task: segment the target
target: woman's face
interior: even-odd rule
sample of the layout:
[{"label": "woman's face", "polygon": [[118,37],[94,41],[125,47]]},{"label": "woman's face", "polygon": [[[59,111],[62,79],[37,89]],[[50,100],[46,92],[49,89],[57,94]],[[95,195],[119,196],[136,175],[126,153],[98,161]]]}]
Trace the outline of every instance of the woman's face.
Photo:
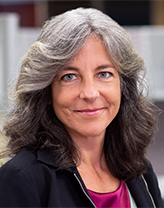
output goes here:
[{"label": "woman's face", "polygon": [[104,136],[106,128],[112,121],[115,117],[119,111],[121,95],[120,86],[120,81],[119,74],[110,60],[110,58],[106,51],[104,46],[99,37],[91,36],[76,56],[66,67],[62,72],[60,72],[53,82],[52,85],[52,90],[53,106],[55,113],[59,119],[65,126],[71,137],[74,138],[83,137]]}]

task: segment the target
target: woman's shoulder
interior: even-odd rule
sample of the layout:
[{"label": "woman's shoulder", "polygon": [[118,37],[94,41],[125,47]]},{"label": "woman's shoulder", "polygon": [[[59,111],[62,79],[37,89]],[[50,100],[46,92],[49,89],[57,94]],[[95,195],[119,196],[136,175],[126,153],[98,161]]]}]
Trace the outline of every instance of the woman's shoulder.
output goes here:
[{"label": "woman's shoulder", "polygon": [[15,168],[13,167],[20,169],[29,170],[29,166],[31,169],[32,164],[36,163],[36,156],[34,152],[33,152],[31,148],[26,147],[24,148],[23,148],[12,158],[7,161],[0,169],[1,170],[6,169]]},{"label": "woman's shoulder", "polygon": [[[16,177],[23,177],[35,183],[40,180],[42,181],[45,176],[50,175],[52,174],[52,169],[46,164],[40,161],[38,152],[33,151],[31,148],[26,147],[24,148],[23,148],[11,159],[3,165],[0,169],[0,177],[11,177],[17,179]],[[53,171],[54,174],[56,172],[54,171]],[[46,169],[45,167],[46,165]]]},{"label": "woman's shoulder", "polygon": [[[13,206],[17,206],[19,205],[20,207],[24,206],[29,207],[27,206],[39,207],[42,205],[40,204],[45,204],[45,200],[43,196],[43,191],[45,186],[46,188],[46,183],[49,182],[51,183],[50,177],[50,173],[48,174],[44,172],[46,168],[43,168],[43,164],[37,161],[37,154],[29,148],[24,148],[18,152],[13,158],[3,165],[0,169],[0,194],[2,201],[0,201],[0,207],[6,206],[11,207],[11,205]],[[45,180],[47,175],[49,179],[49,181]],[[49,170],[47,167],[47,171],[50,172]],[[21,195],[21,200],[20,198]]]}]

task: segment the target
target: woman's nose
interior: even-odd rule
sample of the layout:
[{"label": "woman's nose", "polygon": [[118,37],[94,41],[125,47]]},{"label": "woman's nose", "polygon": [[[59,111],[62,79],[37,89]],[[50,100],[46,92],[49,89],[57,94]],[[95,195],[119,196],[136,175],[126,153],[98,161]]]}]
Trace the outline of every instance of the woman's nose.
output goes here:
[{"label": "woman's nose", "polygon": [[90,80],[86,81],[83,83],[82,82],[80,93],[80,98],[88,101],[93,102],[99,95],[99,91],[96,85],[96,83],[93,83],[95,82]]}]

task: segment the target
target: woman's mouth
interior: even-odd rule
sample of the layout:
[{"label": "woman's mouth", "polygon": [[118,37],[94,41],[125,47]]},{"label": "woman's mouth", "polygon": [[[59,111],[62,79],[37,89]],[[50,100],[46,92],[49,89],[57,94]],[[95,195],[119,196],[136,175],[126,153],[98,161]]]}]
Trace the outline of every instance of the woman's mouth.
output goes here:
[{"label": "woman's mouth", "polygon": [[87,115],[91,115],[89,116],[93,115],[96,115],[100,113],[100,111],[101,113],[104,108],[99,108],[97,109],[85,109],[74,111],[80,114]]}]

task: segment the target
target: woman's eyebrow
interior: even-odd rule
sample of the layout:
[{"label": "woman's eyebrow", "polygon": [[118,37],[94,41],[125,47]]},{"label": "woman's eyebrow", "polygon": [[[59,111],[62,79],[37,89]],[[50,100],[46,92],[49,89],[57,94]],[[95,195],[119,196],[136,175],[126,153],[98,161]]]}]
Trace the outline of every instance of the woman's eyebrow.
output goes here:
[{"label": "woman's eyebrow", "polygon": [[79,69],[75,67],[68,66],[64,68],[63,71],[70,71],[68,70],[73,71],[77,71],[78,73]]},{"label": "woman's eyebrow", "polygon": [[101,65],[96,68],[96,70],[99,70],[109,68],[116,68],[111,64],[107,64],[105,65]]}]

